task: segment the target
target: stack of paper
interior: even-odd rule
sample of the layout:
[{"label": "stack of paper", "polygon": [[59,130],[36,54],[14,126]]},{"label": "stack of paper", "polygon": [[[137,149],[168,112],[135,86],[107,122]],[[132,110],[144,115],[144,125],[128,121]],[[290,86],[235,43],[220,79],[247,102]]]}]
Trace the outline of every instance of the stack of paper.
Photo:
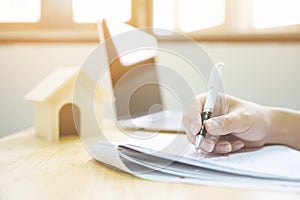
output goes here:
[{"label": "stack of paper", "polygon": [[195,147],[188,142],[185,135],[181,134],[160,134],[150,137],[141,137],[148,134],[143,132],[137,132],[133,138],[121,143],[113,143],[103,140],[97,142],[91,149],[92,156],[99,161],[142,178],[161,181],[191,183],[229,187],[284,190],[291,191],[300,191],[300,152],[296,150],[283,146],[276,145],[268,146],[258,149],[252,149],[244,150],[240,152],[223,155],[218,154],[207,154],[195,151]]}]

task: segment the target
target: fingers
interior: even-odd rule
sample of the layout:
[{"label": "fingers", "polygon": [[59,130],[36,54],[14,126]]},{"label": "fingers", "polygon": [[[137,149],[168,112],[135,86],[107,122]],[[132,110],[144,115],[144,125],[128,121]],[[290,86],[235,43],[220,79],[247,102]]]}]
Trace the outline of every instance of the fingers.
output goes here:
[{"label": "fingers", "polygon": [[227,153],[231,152],[233,148],[232,149],[232,144],[228,141],[219,141],[216,145],[215,152],[220,153]]},{"label": "fingers", "polygon": [[217,141],[210,136],[208,135],[206,136],[200,148],[203,151],[207,152],[224,153],[228,153],[237,151],[241,149],[245,146],[243,142],[237,138],[233,137],[222,137],[216,142]]},{"label": "fingers", "polygon": [[218,136],[226,135],[232,133],[242,133],[244,132],[250,128],[252,123],[251,117],[249,117],[240,113],[239,113],[232,112],[227,114],[220,116],[212,118],[206,121],[205,126],[207,130],[211,135]]},{"label": "fingers", "polygon": [[230,113],[225,115],[212,118],[206,121],[205,126],[209,134],[213,137],[220,137],[219,141],[214,141],[209,139],[205,139],[202,145],[203,147],[201,149],[207,152],[211,152],[213,151],[217,153],[228,153],[232,152],[237,151],[244,147],[245,145],[242,140],[239,139],[231,135],[233,133],[240,133],[245,131],[245,127],[247,127],[249,122],[249,121],[245,120],[239,115],[237,115],[233,113]]},{"label": "fingers", "polygon": [[187,111],[183,117],[182,123],[186,133],[190,142],[194,143],[196,134],[200,131],[201,123],[201,118],[200,114],[206,97],[204,96],[206,95],[200,95],[196,97],[195,97],[189,106]]},{"label": "fingers", "polygon": [[200,147],[201,150],[207,152],[212,152],[215,146],[215,142],[216,143],[211,137],[205,137]]},{"label": "fingers", "polygon": [[[202,143],[200,148],[204,151],[209,152],[227,153],[239,150],[243,148],[244,144],[241,140],[237,139],[225,139],[222,136],[228,135],[234,133],[240,133],[244,132],[250,124],[246,114],[244,117],[239,111],[231,112],[224,115],[214,117],[210,119],[205,122],[205,127],[208,133],[207,136],[213,136],[211,137],[206,137]],[[196,97],[189,106],[187,111],[183,118],[182,124],[186,132],[188,138],[191,143],[195,144],[195,138],[197,134],[200,130],[201,124],[201,116],[200,114],[206,98],[205,94]],[[215,140],[221,136],[221,138],[219,141]]]},{"label": "fingers", "polygon": [[243,148],[244,146],[244,145],[243,141],[236,139],[238,140],[224,140],[218,141],[214,150],[214,152],[219,153],[228,153],[237,151]]},{"label": "fingers", "polygon": [[196,135],[200,130],[201,122],[201,117],[199,113],[193,113],[192,115],[188,114],[186,114],[183,118],[183,119],[182,123],[188,138],[191,143],[194,143]]}]

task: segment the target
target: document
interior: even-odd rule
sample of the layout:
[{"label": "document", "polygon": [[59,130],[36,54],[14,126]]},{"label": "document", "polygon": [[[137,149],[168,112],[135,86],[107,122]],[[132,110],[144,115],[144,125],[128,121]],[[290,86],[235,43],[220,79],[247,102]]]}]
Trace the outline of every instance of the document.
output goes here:
[{"label": "document", "polygon": [[300,151],[295,150],[285,146],[276,145],[268,146],[256,149],[246,149],[235,153],[227,154],[207,154],[202,152],[196,151],[194,146],[190,144],[184,134],[158,134],[153,136],[147,132],[135,132],[128,140],[116,143],[109,141],[99,140],[91,149],[91,155],[100,162],[107,164],[115,168],[132,174],[138,177],[158,181],[177,182],[218,186],[240,188],[263,189],[269,189],[300,192]]}]

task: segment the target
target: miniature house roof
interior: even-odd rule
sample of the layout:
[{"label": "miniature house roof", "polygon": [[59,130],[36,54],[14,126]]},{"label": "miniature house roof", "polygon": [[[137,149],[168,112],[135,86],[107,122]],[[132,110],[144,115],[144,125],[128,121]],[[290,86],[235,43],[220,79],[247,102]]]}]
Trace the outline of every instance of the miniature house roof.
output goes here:
[{"label": "miniature house roof", "polygon": [[[154,57],[157,55],[157,49],[158,45],[157,40],[154,36],[150,34],[145,32],[147,30],[141,30],[127,24],[114,21],[110,20],[102,19],[104,20],[98,22],[98,25],[100,40],[103,41],[111,39],[121,63],[125,66],[129,66]],[[105,35],[106,32],[109,35]]]},{"label": "miniature house roof", "polygon": [[42,102],[47,100],[60,88],[67,82],[76,75],[77,75],[80,69],[79,67],[64,67],[66,68],[61,68],[57,69],[51,73],[41,82],[34,88],[25,96],[25,100],[36,102]]}]

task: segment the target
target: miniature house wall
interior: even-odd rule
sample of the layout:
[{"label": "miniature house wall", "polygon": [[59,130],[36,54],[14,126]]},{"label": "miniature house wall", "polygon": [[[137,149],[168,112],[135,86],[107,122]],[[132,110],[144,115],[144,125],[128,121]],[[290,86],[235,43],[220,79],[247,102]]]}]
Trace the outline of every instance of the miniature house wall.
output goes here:
[{"label": "miniature house wall", "polygon": [[[79,67],[70,67],[66,68],[62,68],[58,69],[53,72],[31,91],[25,96],[25,100],[27,100],[35,103],[35,116],[34,123],[36,135],[49,140],[58,140],[60,136],[68,134],[91,135],[96,135],[99,131],[99,122],[100,120],[95,118],[94,102],[98,105],[96,112],[100,113],[102,112],[101,107],[105,98],[105,92],[99,87],[95,87],[95,82],[86,75],[82,74]],[[76,97],[74,97],[74,90],[76,90]],[[80,73],[80,81],[78,81],[78,76]]]}]

